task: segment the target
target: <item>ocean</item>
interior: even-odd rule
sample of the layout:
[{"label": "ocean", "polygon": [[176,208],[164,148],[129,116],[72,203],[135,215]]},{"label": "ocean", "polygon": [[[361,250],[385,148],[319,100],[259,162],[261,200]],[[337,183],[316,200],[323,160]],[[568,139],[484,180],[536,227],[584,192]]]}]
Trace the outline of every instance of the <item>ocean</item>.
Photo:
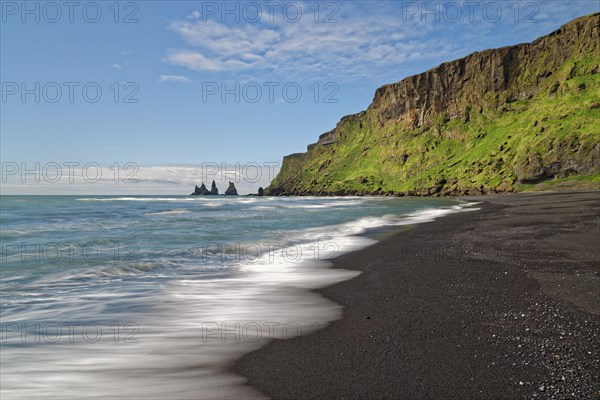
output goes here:
[{"label": "ocean", "polygon": [[262,398],[261,394],[244,385],[244,378],[228,372],[228,367],[238,358],[274,339],[284,339],[312,333],[341,317],[342,308],[311,290],[356,277],[360,272],[329,268],[333,257],[373,244],[386,232],[474,208],[472,204],[450,199],[362,197],[280,197],[98,196],[0,196],[0,230],[1,254],[0,275],[1,307],[0,396],[3,400],[37,398],[75,399],[116,397],[197,399]]}]

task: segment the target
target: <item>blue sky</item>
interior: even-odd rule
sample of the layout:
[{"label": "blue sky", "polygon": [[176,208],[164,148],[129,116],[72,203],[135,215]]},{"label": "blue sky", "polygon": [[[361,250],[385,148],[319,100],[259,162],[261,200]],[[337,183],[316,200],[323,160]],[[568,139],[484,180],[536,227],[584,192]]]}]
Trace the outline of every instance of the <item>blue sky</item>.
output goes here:
[{"label": "blue sky", "polygon": [[[1,78],[2,82],[0,155],[3,163],[2,193],[149,193],[188,194],[191,184],[210,179],[205,168],[239,163],[237,170],[240,191],[245,193],[269,182],[266,172],[260,181],[244,179],[244,166],[278,162],[286,154],[302,151],[322,133],[333,128],[341,116],[366,109],[376,88],[478,50],[530,41],[555,29],[571,19],[599,10],[599,1],[451,2],[402,2],[354,1],[295,2],[120,1],[75,2],[71,10],[61,2],[1,1]],[[65,177],[64,162],[100,164],[104,178],[92,184],[90,180],[47,179],[44,166],[59,164]],[[138,168],[135,183],[107,181],[113,164],[134,163]],[[39,183],[33,174],[23,176],[13,167],[35,169],[40,165]],[[232,179],[220,173],[217,182]]]}]

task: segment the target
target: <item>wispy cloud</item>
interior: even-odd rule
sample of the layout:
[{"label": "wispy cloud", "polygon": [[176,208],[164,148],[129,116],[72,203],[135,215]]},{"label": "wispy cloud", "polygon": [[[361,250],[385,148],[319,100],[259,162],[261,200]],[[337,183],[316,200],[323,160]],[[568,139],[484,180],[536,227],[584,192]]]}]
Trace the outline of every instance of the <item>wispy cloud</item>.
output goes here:
[{"label": "wispy cloud", "polygon": [[161,75],[159,78],[159,83],[169,82],[182,83],[188,83],[192,81],[188,78],[184,76],[170,75]]},{"label": "wispy cloud", "polygon": [[[296,23],[285,21],[280,13],[269,15],[273,22],[264,17],[258,22],[241,21],[237,23],[202,18],[197,10],[184,18],[172,21],[168,27],[182,39],[182,46],[167,50],[164,62],[199,72],[229,74],[237,79],[244,73],[256,78],[267,77],[308,80],[332,78],[338,80],[372,79],[379,82],[422,71],[424,67],[432,67],[444,61],[464,56],[471,52],[486,49],[491,42],[503,45],[531,31],[531,39],[546,33],[568,14],[578,15],[571,2],[551,2],[537,3],[537,9],[519,3],[519,13],[515,14],[514,5],[501,3],[502,17],[499,21],[492,21],[484,14],[482,4],[472,12],[460,2],[454,3],[462,9],[459,21],[449,21],[454,15],[445,10],[442,3],[415,2],[412,7],[437,10],[438,15],[416,12],[408,15],[403,2],[340,2],[336,23],[324,23],[322,14],[319,22],[315,22],[312,14],[308,13]],[[305,11],[311,9],[311,3],[298,3],[304,5]]]},{"label": "wispy cloud", "polygon": [[353,78],[368,77],[408,61],[425,58],[445,52],[453,43],[438,39],[434,42],[425,40],[424,35],[429,27],[423,26],[415,30],[413,24],[399,24],[397,18],[388,17],[382,12],[365,19],[357,12],[349,12],[337,23],[315,22],[312,17],[306,17],[295,23],[286,22],[280,17],[273,22],[227,24],[211,20],[199,20],[197,14],[193,14],[184,19],[172,21],[170,27],[183,41],[184,46],[168,50],[165,57],[167,63],[201,72],[243,73],[250,70],[268,77],[274,74],[288,78],[297,79],[299,75],[322,78],[326,75],[340,77],[340,71]]},{"label": "wispy cloud", "polygon": [[113,68],[117,69],[121,69],[128,66],[128,63],[127,58],[130,53],[130,51],[128,50],[120,50],[120,54],[122,57],[122,61],[118,63],[114,63],[110,66]]},{"label": "wispy cloud", "polygon": [[191,14],[186,17],[187,19],[194,20],[198,20],[201,16],[200,12],[198,11],[193,11]]},{"label": "wispy cloud", "polygon": [[172,50],[167,53],[166,60],[167,62],[173,65],[182,66],[195,71],[222,71],[228,63],[217,59],[211,59],[204,56],[201,52],[193,50]]},{"label": "wispy cloud", "polygon": [[266,187],[279,171],[279,163],[275,162],[266,163],[260,162],[244,164],[207,163],[201,165],[164,165],[142,166],[138,168],[120,168],[116,176],[115,169],[109,166],[100,167],[101,175],[96,179],[96,168],[91,168],[88,172],[92,178],[87,180],[83,178],[87,174],[78,168],[74,168],[69,175],[65,174],[56,179],[40,179],[36,182],[32,180],[23,182],[19,174],[7,176],[7,182],[2,183],[2,190],[4,194],[53,194],[57,193],[72,194],[173,194],[187,195],[192,192],[195,185],[199,185],[203,182],[208,185],[214,180],[222,193],[227,188],[229,180],[234,183],[240,194],[256,193],[259,186]]}]

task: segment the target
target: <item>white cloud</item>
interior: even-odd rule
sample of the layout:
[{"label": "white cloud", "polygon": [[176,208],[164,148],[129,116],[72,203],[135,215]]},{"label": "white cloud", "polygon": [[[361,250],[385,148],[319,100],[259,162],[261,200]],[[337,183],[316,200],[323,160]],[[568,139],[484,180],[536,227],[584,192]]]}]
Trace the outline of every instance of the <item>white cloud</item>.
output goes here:
[{"label": "white cloud", "polygon": [[121,69],[122,67],[122,65],[115,63],[116,64],[112,64],[111,66],[116,69]]},{"label": "white cloud", "polygon": [[198,51],[186,50],[174,50],[167,53],[166,60],[169,64],[182,66],[195,71],[220,71],[224,69],[224,65],[225,63],[219,60],[212,60],[205,57]]},{"label": "white cloud", "polygon": [[444,40],[428,41],[424,37],[429,29],[426,25],[415,29],[414,23],[398,23],[398,18],[386,15],[385,10],[379,10],[380,14],[372,15],[365,19],[359,12],[351,12],[337,23],[315,23],[312,16],[307,16],[294,23],[284,21],[279,14],[273,22],[227,24],[211,20],[202,21],[195,18],[173,21],[169,27],[184,41],[184,47],[168,50],[165,59],[167,63],[201,72],[238,72],[248,70],[270,77],[274,73],[289,79],[300,79],[300,75],[320,78],[344,75],[351,79],[362,77],[371,77],[379,71],[384,71],[414,57],[418,49],[421,58],[442,53],[447,44]]},{"label": "white cloud", "polygon": [[[496,23],[484,18],[482,5],[476,6],[472,15],[468,7],[459,2],[462,12],[460,20],[449,22],[452,17],[445,14],[430,15],[431,4],[421,13],[407,16],[398,2],[342,2],[334,17],[339,23],[323,23],[329,9],[321,10],[319,23],[313,20],[313,3],[302,3],[305,15],[296,23],[285,22],[280,10],[272,15],[272,22],[264,15],[260,22],[253,23],[248,21],[222,23],[217,20],[205,19],[197,12],[169,24],[169,28],[182,39],[181,46],[168,50],[165,59],[167,63],[200,72],[230,73],[238,79],[241,72],[250,74],[258,80],[264,77],[294,80],[334,79],[338,81],[367,78],[377,81],[396,80],[411,73],[417,73],[446,61],[465,56],[471,52],[521,41],[534,39],[567,21],[569,14],[578,15],[593,3],[581,0],[582,9],[573,6],[572,2],[541,2],[534,16],[540,23],[528,23],[533,8],[522,5],[516,22],[512,3],[503,4],[502,19]],[[425,8],[424,2],[415,3],[418,9]],[[445,10],[442,3],[435,10]]]},{"label": "white cloud", "polygon": [[200,18],[201,14],[197,11],[193,11],[191,14],[186,17],[187,19],[196,20]]},{"label": "white cloud", "polygon": [[[206,163],[202,165],[167,165],[139,166],[139,169],[127,168],[123,166],[119,169],[109,166],[102,166],[98,169],[102,172],[96,182],[96,167],[91,167],[86,175],[79,167],[68,171],[63,169],[63,174],[56,179],[54,174],[47,179],[43,176],[38,182],[28,181],[22,182],[21,176],[17,174],[8,176],[7,182],[1,184],[3,194],[93,194],[170,194],[189,195],[193,190],[195,185],[199,186],[204,182],[208,187],[214,179],[221,193],[225,191],[230,180],[234,183],[240,194],[256,193],[259,187],[267,187],[279,170],[279,163],[252,162],[252,163],[231,165],[219,163]],[[84,175],[92,178],[84,179]]]},{"label": "white cloud", "polygon": [[192,81],[188,78],[184,76],[170,75],[161,75],[159,78],[159,83],[169,82],[184,83],[188,83]]}]

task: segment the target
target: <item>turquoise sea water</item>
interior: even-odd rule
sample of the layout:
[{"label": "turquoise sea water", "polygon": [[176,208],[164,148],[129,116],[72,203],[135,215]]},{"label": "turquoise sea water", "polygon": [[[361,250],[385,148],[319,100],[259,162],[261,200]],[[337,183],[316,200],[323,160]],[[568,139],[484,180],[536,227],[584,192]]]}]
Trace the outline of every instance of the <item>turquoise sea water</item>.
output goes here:
[{"label": "turquoise sea water", "polygon": [[2,255],[0,267],[0,316],[2,324],[1,372],[1,398],[104,398],[117,395],[138,398],[199,398],[262,397],[243,385],[243,378],[225,372],[229,363],[273,338],[284,338],[309,333],[340,317],[341,307],[308,290],[355,277],[359,272],[330,269],[326,260],[375,242],[369,232],[383,228],[429,221],[449,213],[464,211],[469,205],[446,199],[374,198],[361,197],[300,198],[133,196],[1,196],[0,215]]}]

